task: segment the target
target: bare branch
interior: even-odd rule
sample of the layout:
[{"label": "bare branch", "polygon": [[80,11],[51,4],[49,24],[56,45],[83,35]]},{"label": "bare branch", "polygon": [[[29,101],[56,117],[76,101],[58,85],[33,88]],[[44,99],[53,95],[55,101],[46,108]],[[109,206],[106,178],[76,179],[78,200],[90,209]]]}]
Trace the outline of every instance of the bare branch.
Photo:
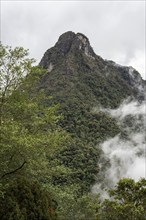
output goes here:
[{"label": "bare branch", "polygon": [[8,175],[10,175],[14,173],[23,168],[23,167],[26,163],[26,161],[24,161],[21,166],[14,170],[4,174],[1,176],[1,179]]}]

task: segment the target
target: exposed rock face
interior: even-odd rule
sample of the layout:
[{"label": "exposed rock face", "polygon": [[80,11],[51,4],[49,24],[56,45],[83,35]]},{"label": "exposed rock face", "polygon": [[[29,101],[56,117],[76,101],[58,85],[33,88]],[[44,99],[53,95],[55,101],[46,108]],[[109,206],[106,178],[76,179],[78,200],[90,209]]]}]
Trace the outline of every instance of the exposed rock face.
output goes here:
[{"label": "exposed rock face", "polygon": [[90,45],[89,41],[87,37],[80,33],[76,33],[78,34],[76,35],[79,40],[79,49],[83,50],[86,55],[93,58],[94,60],[95,58],[94,59],[95,54],[93,50]]},{"label": "exposed rock face", "polygon": [[40,63],[40,65],[46,68],[49,66],[49,62],[52,62],[52,64],[56,64],[59,58],[60,59],[62,57],[67,56],[67,54],[71,53],[75,53],[75,51],[81,52],[85,54],[87,56],[91,58],[95,59],[95,54],[93,50],[87,37],[84,35],[80,33],[75,34],[74,32],[68,31],[60,36],[57,42],[54,47],[46,51]]},{"label": "exposed rock face", "polygon": [[53,69],[53,65],[54,64],[50,63],[47,70],[49,71],[47,72],[51,72]]},{"label": "exposed rock face", "polygon": [[93,56],[95,55],[93,50],[90,45],[90,43],[87,37],[84,35],[80,33],[75,34],[75,33],[70,31],[68,32],[67,32],[60,36],[58,41],[55,46],[56,47],[58,48],[63,55],[65,55],[70,52],[70,50],[76,49],[80,49],[81,50],[88,56]]},{"label": "exposed rock face", "polygon": [[140,102],[141,98],[142,100],[145,99],[146,87],[146,81],[142,79],[142,78],[138,71],[133,68],[134,67],[128,66],[123,66],[116,63],[115,62],[106,60],[107,64],[107,66],[110,65],[110,66],[114,66],[119,72],[119,74],[132,88],[136,88],[139,92],[139,94],[137,98],[138,98]]},{"label": "exposed rock face", "polygon": [[63,34],[60,36],[58,41],[55,45],[56,49],[59,50],[62,55],[66,55],[70,50],[73,42],[76,36],[75,33],[71,32],[70,30],[69,32],[67,32]]}]

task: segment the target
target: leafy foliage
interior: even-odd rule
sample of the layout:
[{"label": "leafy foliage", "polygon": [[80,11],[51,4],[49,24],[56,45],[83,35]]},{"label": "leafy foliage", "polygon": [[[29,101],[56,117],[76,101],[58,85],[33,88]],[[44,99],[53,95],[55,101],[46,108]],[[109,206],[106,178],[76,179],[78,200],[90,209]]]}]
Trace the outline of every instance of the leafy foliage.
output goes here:
[{"label": "leafy foliage", "polygon": [[[2,179],[7,177],[7,176],[15,174],[20,171],[24,170],[27,174],[31,175],[37,175],[38,171],[40,173],[47,165],[47,154],[51,153],[51,150],[62,144],[68,137],[56,124],[59,118],[55,113],[57,110],[58,106],[46,107],[46,108],[40,103],[45,100],[43,94],[40,90],[40,94],[33,94],[29,89],[31,85],[31,91],[35,84],[40,72],[40,68],[31,68],[27,74],[27,76],[24,81],[24,76],[19,74],[13,67],[15,63],[20,63],[21,67],[21,60],[26,61],[25,59],[26,51],[21,49],[16,48],[14,51],[10,49],[8,51],[11,55],[7,57],[6,51],[3,55],[6,60],[6,64],[2,64],[2,69],[7,64],[7,68],[9,69],[9,73],[7,75],[8,82],[13,80],[13,74],[15,75],[14,79],[15,83],[14,84],[3,84],[3,90],[1,96],[1,143],[0,154],[1,172],[0,174]],[[8,65],[8,64],[10,58],[14,61],[12,67]],[[14,92],[10,93],[4,93],[3,91],[10,91],[10,90]],[[24,71],[27,71],[28,66],[27,67]],[[7,47],[2,49],[7,50]],[[3,71],[2,72],[2,77],[4,73]],[[17,87],[17,90],[14,89]]]},{"label": "leafy foliage", "polygon": [[118,220],[122,220],[123,218],[129,220],[144,220],[146,216],[146,179],[142,179],[137,182],[136,182],[132,179],[128,179],[124,178],[126,179],[121,179],[118,183],[115,189],[110,190],[109,194],[114,199],[110,200],[105,200],[103,203],[102,207],[101,218],[99,219]]},{"label": "leafy foliage", "polygon": [[[73,185],[73,184],[78,186],[78,190],[76,191],[76,195],[80,196],[89,191],[92,184],[94,183],[96,175],[98,171],[98,162],[100,153],[100,149],[98,152],[93,146],[85,145],[84,145],[78,140],[75,141],[71,143],[67,146],[62,148],[59,152],[55,153],[52,157],[49,157],[50,165],[55,170],[52,176],[51,182],[56,186],[58,186],[59,185],[62,189],[63,187]],[[55,162],[56,166],[53,165]]]},{"label": "leafy foliage", "polygon": [[[7,198],[7,193],[11,188],[10,186],[14,184],[18,178],[18,185],[19,185],[21,177],[25,177],[27,186],[27,178],[31,181],[38,180],[42,183],[47,179],[49,179],[49,169],[47,156],[53,154],[71,138],[57,125],[58,120],[60,120],[60,116],[57,115],[58,106],[56,105],[50,107],[46,107],[42,104],[45,100],[45,98],[42,91],[36,94],[35,91],[35,86],[43,70],[36,67],[30,67],[28,73],[26,68],[27,75],[25,76],[20,74],[13,70],[13,65],[20,62],[21,67],[21,59],[26,61],[25,58],[26,52],[21,49],[13,50],[17,53],[13,54],[11,49],[3,46],[3,50],[9,50],[3,54],[2,59],[6,59],[5,64],[9,70],[7,74],[7,81],[3,84],[3,88],[1,94],[1,100],[0,104],[1,110],[1,121],[0,132],[1,136],[0,151],[0,164],[1,168],[0,173],[0,198]],[[17,216],[18,219],[29,219],[29,213],[21,213],[18,202],[12,201],[13,204],[9,205],[15,207],[12,213]],[[8,52],[9,54],[14,63],[13,63],[12,67],[8,65],[10,57],[6,57]],[[11,210],[8,214],[10,219],[15,219],[15,217],[11,217]],[[4,64],[1,65],[2,70],[1,74],[4,78],[3,66]],[[6,205],[2,202],[1,210]],[[16,188],[16,197],[19,196],[18,191]],[[19,189],[23,191],[23,186],[25,188],[25,184]],[[28,200],[24,209],[28,210],[27,204]],[[14,79],[15,83],[6,83],[13,81]],[[13,197],[12,193],[9,197]],[[32,219],[36,219],[34,216]]]},{"label": "leafy foliage", "polygon": [[55,204],[49,195],[47,191],[44,190],[38,182],[32,182],[24,178],[13,181],[11,185],[6,190],[4,198],[0,197],[0,219],[5,220],[34,220],[38,219],[49,220],[54,220],[56,219],[55,212]]},{"label": "leafy foliage", "polygon": [[1,74],[0,76],[1,96],[1,103],[5,97],[11,94],[12,94],[12,92],[18,88],[24,79],[24,75],[25,77],[31,71],[32,63],[36,60],[27,58],[28,54],[28,50],[26,50],[21,47],[17,47],[13,49],[12,48],[7,46],[2,46],[4,45],[0,44],[0,70]]}]

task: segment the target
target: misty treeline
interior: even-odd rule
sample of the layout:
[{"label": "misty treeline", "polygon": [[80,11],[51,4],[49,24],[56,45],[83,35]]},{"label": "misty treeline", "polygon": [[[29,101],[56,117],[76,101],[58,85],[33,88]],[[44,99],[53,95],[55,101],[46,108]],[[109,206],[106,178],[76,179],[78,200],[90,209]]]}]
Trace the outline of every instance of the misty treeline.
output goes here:
[{"label": "misty treeline", "polygon": [[[129,178],[125,178],[118,180],[114,187],[107,192],[107,197],[103,199],[97,191],[96,194],[91,193],[91,187],[98,181],[97,177],[102,181],[105,177],[105,168],[109,166],[109,162],[106,158],[102,158],[103,153],[100,147],[92,145],[92,139],[89,143],[84,141],[84,126],[80,126],[81,138],[79,138],[63,128],[65,121],[64,113],[60,113],[60,106],[56,103],[51,103],[52,97],[45,94],[44,89],[39,89],[38,83],[42,75],[47,74],[46,70],[33,65],[34,60],[28,58],[28,51],[20,47],[13,48],[0,44],[0,80],[1,85],[0,100],[0,134],[1,138],[0,147],[0,220],[34,220],[38,219],[43,220],[110,220],[142,220],[146,219],[146,179],[143,178],[137,181]],[[105,126],[110,120],[114,135],[117,128],[112,119],[101,112],[98,116],[99,122],[103,119]],[[103,188],[99,191],[101,194],[106,190]],[[99,167],[102,159],[102,171]],[[99,133],[97,138],[103,140]],[[91,127],[97,126],[92,122]]]}]

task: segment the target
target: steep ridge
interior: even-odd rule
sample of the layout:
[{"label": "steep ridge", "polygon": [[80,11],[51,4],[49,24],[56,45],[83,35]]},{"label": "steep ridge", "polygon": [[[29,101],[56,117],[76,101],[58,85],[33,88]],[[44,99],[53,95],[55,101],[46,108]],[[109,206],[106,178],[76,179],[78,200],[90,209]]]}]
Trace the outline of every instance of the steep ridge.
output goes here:
[{"label": "steep ridge", "polygon": [[[133,68],[119,65],[112,61],[105,60],[96,54],[90,45],[88,38],[84,35],[80,33],[76,34],[70,31],[60,36],[55,46],[46,51],[39,65],[47,69],[47,73],[42,76],[39,83],[38,88],[44,90],[47,96],[52,96],[52,99],[48,99],[47,104],[58,103],[60,104],[60,108],[59,112],[63,114],[64,118],[59,124],[76,139],[75,144],[65,149],[54,156],[62,163],[66,166],[76,170],[72,178],[72,182],[80,179],[80,183],[88,190],[95,180],[97,174],[100,169],[100,173],[108,165],[108,161],[102,157],[102,150],[97,146],[102,142],[109,138],[115,137],[117,134],[126,137],[126,133],[122,129],[115,119],[105,112],[99,111],[95,114],[93,110],[94,107],[99,108],[101,107],[114,109],[118,107],[126,98],[130,97],[131,100],[137,100],[140,104],[144,99],[145,86],[146,82],[141,77],[139,73]],[[55,184],[67,182],[68,177],[60,177],[54,177],[53,183]],[[99,168],[98,163],[100,162],[101,167]]]}]

